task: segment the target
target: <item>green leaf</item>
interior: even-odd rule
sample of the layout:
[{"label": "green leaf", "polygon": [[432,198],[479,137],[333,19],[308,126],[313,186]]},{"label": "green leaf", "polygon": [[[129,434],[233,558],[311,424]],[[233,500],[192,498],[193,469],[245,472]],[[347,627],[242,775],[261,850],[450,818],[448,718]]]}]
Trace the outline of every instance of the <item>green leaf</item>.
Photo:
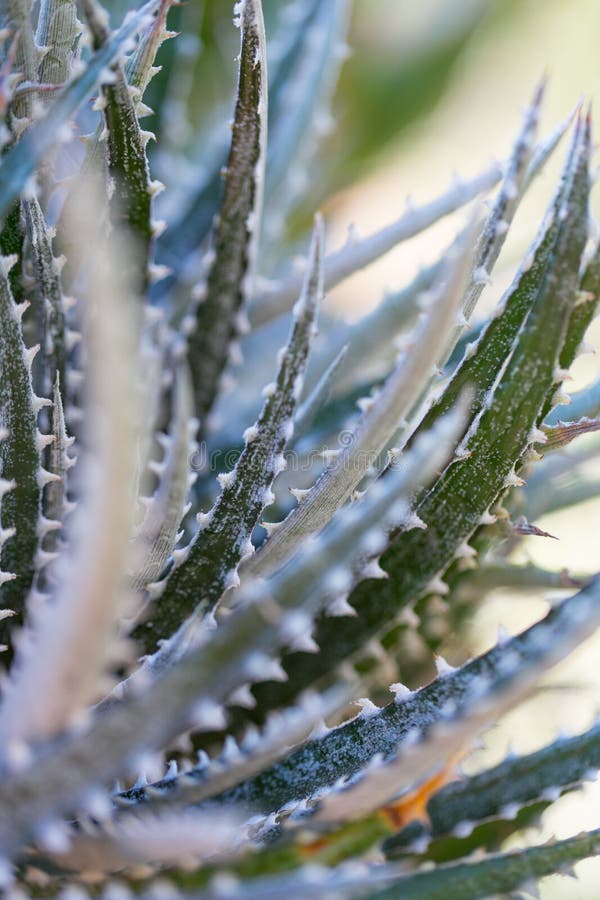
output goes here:
[{"label": "green leaf", "polygon": [[[310,345],[315,332],[315,319],[323,288],[322,279],[323,231],[320,218],[316,223],[311,252],[311,264],[296,308],[294,321],[287,345],[283,350],[276,380],[265,391],[265,402],[256,423],[245,432],[245,446],[234,469],[219,476],[222,492],[208,515],[199,517],[200,529],[179,564],[168,578],[165,589],[147,621],[137,627],[134,634],[147,650],[156,648],[156,642],[167,635],[174,635],[174,643],[164,644],[152,661],[152,665],[164,665],[168,654],[173,655],[183,636],[214,610],[224,591],[239,584],[238,567],[241,561],[253,553],[251,535],[264,510],[272,501],[271,487],[278,474],[285,469],[284,451],[293,431],[293,419],[301,389]],[[182,635],[173,634],[185,619]]]},{"label": "green leaf", "polygon": [[[15,306],[9,284],[9,270],[16,260],[12,257],[1,257],[0,263],[0,420],[8,433],[0,445],[0,459],[2,483],[2,547],[0,559],[0,579],[3,605],[14,610],[21,619],[26,594],[32,583],[35,569],[35,559],[39,544],[37,530],[42,488],[49,479],[47,474],[40,466],[40,441],[37,425],[37,414],[40,408],[50,402],[37,398],[32,389],[31,365],[38,348],[26,349],[21,332],[21,318],[25,308]],[[5,618],[0,623],[1,643],[8,643],[8,624]]]},{"label": "green leaf", "polygon": [[[148,271],[153,233],[151,218],[151,195],[149,170],[145,147],[150,133],[142,132],[137,118],[136,103],[139,93],[130,91],[122,66],[118,64],[113,66],[114,84],[103,84],[101,104],[105,126],[106,151],[110,189],[110,208],[112,221],[118,223],[131,242],[131,280],[141,294],[147,288],[149,275]],[[96,50],[104,46],[109,38],[109,32],[104,22],[105,12],[94,0],[85,0],[84,7]]]},{"label": "green leaf", "polygon": [[[37,78],[39,55],[34,38],[31,21],[30,6],[27,0],[1,0],[0,7],[0,18],[3,28],[7,28],[12,38],[16,37],[17,42],[15,64],[15,68],[26,82],[35,82]],[[12,102],[14,117],[27,119],[31,114],[31,94],[26,94]],[[13,130],[16,123],[13,122]]]},{"label": "green leaf", "polygon": [[451,832],[459,826],[463,834],[468,827],[484,819],[510,817],[523,806],[539,801],[555,800],[564,791],[595,774],[600,767],[600,725],[596,724],[585,733],[571,738],[560,738],[548,746],[528,755],[509,757],[496,766],[468,778],[448,784],[430,799],[427,808],[433,834],[437,835]]},{"label": "green leaf", "polygon": [[198,304],[194,318],[194,329],[188,340],[188,354],[195,397],[195,412],[200,421],[201,430],[205,428],[205,420],[217,393],[219,380],[227,362],[230,344],[238,335],[238,314],[245,302],[255,251],[254,244],[260,228],[266,140],[267,88],[265,40],[261,6],[258,0],[246,0],[241,9],[242,36],[238,88],[230,151],[225,172],[223,196],[213,235],[214,259],[207,277],[204,297]]},{"label": "green leaf", "polygon": [[540,878],[565,870],[565,874],[569,874],[573,864],[586,858],[597,855],[600,850],[600,831],[591,831],[560,841],[551,840],[542,846],[522,848],[507,853],[490,856],[474,862],[455,863],[439,866],[432,870],[419,872],[400,878],[389,888],[370,894],[371,900],[423,900],[475,900],[499,894],[505,894],[519,888],[527,889]]},{"label": "green leaf", "polygon": [[74,442],[74,438],[68,436],[58,380],[57,376],[53,390],[53,402],[51,416],[51,422],[52,434],[54,439],[47,449],[47,470],[57,478],[47,485],[43,499],[43,509],[48,529],[44,542],[44,549],[49,552],[55,551],[58,546],[58,528],[50,526],[50,523],[57,523],[62,527],[66,515],[73,509],[67,497],[67,484],[68,472],[75,463],[75,459],[68,451]]}]

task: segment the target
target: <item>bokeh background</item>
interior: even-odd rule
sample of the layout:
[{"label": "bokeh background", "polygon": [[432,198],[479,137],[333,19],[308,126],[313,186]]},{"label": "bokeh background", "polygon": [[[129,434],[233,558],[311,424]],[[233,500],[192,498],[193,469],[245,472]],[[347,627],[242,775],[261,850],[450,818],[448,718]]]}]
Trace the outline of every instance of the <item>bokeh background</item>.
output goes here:
[{"label": "bokeh background", "polygon": [[[418,0],[355,0],[349,35],[351,54],[343,66],[332,109],[337,131],[325,139],[318,162],[304,186],[305,202],[289,227],[300,237],[311,209],[320,204],[327,215],[329,251],[344,243],[349,225],[365,236],[401,214],[407,201],[421,204],[444,190],[455,175],[473,176],[493,159],[507,156],[524,108],[541,76],[548,78],[540,133],[547,133],[581,101],[600,104],[600,2],[596,0]],[[562,731],[574,733],[588,727],[600,708],[600,639],[589,643],[546,679],[544,690],[485,737],[486,748],[468,761],[469,770],[498,761],[505,755],[510,737],[517,752],[534,750]],[[231,4],[222,0],[193,0],[175,12],[199,38],[203,49],[194,66],[189,115],[202,121],[217,104],[229,116],[233,86],[231,62],[237,51],[237,36],[231,27]],[[402,287],[421,264],[434,260],[465,217],[460,213],[441,222],[426,235],[405,244],[331,293],[327,303],[337,316],[357,319],[378,303],[386,289]],[[535,523],[558,537],[558,541],[533,537],[524,540],[519,558],[582,574],[600,569],[600,500],[593,496],[566,515],[556,514]],[[515,597],[499,592],[475,616],[461,642],[447,647],[451,663],[491,646],[500,623],[512,634],[543,615],[547,601],[543,594]],[[519,258],[533,238],[555,185],[566,142],[525,198],[482,304],[490,308],[509,281]],[[584,828],[600,826],[600,784],[589,783],[584,790],[561,798],[543,818],[540,831],[530,834],[532,844],[553,834],[563,838]],[[600,898],[600,863],[599,859],[577,865],[578,881],[556,876],[542,881],[542,898]],[[600,376],[600,354],[579,359],[573,370],[575,390]],[[283,5],[282,0],[264,0],[267,29],[273,28]],[[163,64],[168,67],[173,41],[165,46]],[[600,348],[600,328],[594,327],[591,340]],[[164,89],[160,77],[151,87],[158,92]]]}]

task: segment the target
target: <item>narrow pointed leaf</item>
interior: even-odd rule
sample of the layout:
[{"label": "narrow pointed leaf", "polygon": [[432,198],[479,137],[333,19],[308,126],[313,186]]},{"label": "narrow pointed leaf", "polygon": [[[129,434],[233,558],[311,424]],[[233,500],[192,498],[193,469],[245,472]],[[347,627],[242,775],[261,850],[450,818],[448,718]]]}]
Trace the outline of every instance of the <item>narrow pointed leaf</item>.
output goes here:
[{"label": "narrow pointed leaf", "polygon": [[194,330],[188,340],[188,354],[195,396],[195,412],[204,429],[205,419],[217,392],[219,379],[225,367],[230,343],[237,335],[236,316],[247,300],[255,252],[255,243],[260,226],[266,143],[267,85],[264,28],[259,0],[245,0],[240,8],[242,37],[237,99],[232,134],[232,140],[226,168],[223,195],[213,238],[214,260],[207,278],[204,299],[197,305]]},{"label": "narrow pointed leaf", "polygon": [[190,432],[197,425],[192,419],[193,402],[189,373],[181,363],[175,370],[175,382],[172,418],[160,482],[154,496],[150,500],[149,507],[135,539],[138,550],[142,558],[132,577],[132,585],[135,590],[142,590],[149,584],[158,580],[176,544],[178,531],[183,519],[186,500],[190,484],[189,459],[191,455],[192,439]]},{"label": "narrow pointed leaf", "polygon": [[[70,504],[67,497],[68,483],[68,472],[75,463],[74,457],[68,452],[75,439],[68,436],[58,379],[54,383],[51,419],[52,434],[54,439],[47,449],[47,469],[57,479],[50,482],[46,487],[43,499],[43,509],[44,515],[48,521],[58,523],[61,527],[70,508]],[[45,538],[44,549],[51,552],[56,549],[58,540],[58,528],[49,531]]]},{"label": "narrow pointed leaf", "polygon": [[[113,183],[111,202],[111,218],[123,227],[130,241],[133,259],[132,264],[132,277],[141,292],[147,285],[152,236],[150,178],[144,138],[138,121],[134,97],[129,89],[122,66],[118,63],[113,69],[115,83],[102,85],[103,113],[106,132],[106,148],[109,178]],[[102,48],[109,41],[109,32],[103,20],[103,11],[94,0],[85,0],[84,7],[96,50]]]},{"label": "narrow pointed leaf", "polygon": [[124,267],[109,265],[108,258],[115,260],[115,246],[109,257],[106,249],[96,248],[96,266],[91,277],[94,305],[107,310],[107,315],[94,318],[93,339],[88,330],[88,344],[91,348],[89,403],[95,428],[91,438],[94,455],[86,454],[84,482],[87,490],[69,526],[70,538],[69,552],[61,557],[53,600],[30,612],[30,621],[17,650],[15,667],[0,704],[0,731],[4,748],[9,748],[12,741],[39,741],[64,729],[99,694],[98,681],[105,671],[118,610],[124,602],[122,586],[128,551],[132,509],[129,489],[136,464],[135,395],[131,391],[124,397],[122,386],[135,378],[136,351],[131,311],[123,296],[123,288],[118,274]]},{"label": "narrow pointed leaf", "polygon": [[[40,508],[42,486],[39,479],[40,463],[37,441],[37,417],[38,399],[33,392],[31,376],[31,352],[26,350],[21,333],[21,311],[15,306],[9,284],[8,273],[14,259],[3,257],[0,262],[0,419],[9,434],[0,445],[1,474],[5,492],[2,498],[2,529],[15,530],[3,543],[0,560],[2,602],[21,616],[26,595],[33,579],[35,555],[38,547],[37,524]],[[5,619],[0,622],[1,642],[7,644],[9,623]]]},{"label": "narrow pointed leaf", "polygon": [[458,824],[466,822],[475,823],[488,818],[502,818],[506,811],[542,800],[556,799],[562,791],[578,784],[600,768],[600,727],[597,723],[585,733],[571,738],[563,738],[531,754],[507,758],[497,766],[460,781],[451,782],[429,800],[427,808],[433,835],[451,832]]},{"label": "narrow pointed leaf", "polygon": [[[325,261],[324,278],[325,292],[329,291],[351,275],[372,263],[399,243],[405,241],[429,227],[439,219],[458,209],[492,187],[501,179],[500,166],[494,165],[471,180],[457,184],[440,197],[423,206],[407,212],[395,222],[380,231],[361,240],[349,242],[346,246],[328,256]],[[262,295],[250,309],[251,322],[256,326],[288,310],[301,285],[302,272],[289,277],[285,282]]]},{"label": "narrow pointed leaf", "polygon": [[[35,43],[31,21],[30,6],[27,0],[2,0],[0,7],[0,18],[4,27],[9,29],[9,34],[17,39],[15,67],[25,81],[33,82],[37,80],[37,73],[39,57],[38,50]],[[19,118],[25,118],[31,115],[31,95],[27,94],[14,102],[14,114]]]},{"label": "narrow pointed leaf", "polygon": [[395,900],[399,895],[404,900],[463,900],[466,896],[473,900],[510,892],[522,888],[531,888],[531,882],[569,867],[583,859],[597,855],[600,850],[600,831],[592,831],[559,841],[552,840],[543,845],[519,849],[507,853],[490,856],[477,861],[457,863],[439,866],[435,870],[419,872],[399,879],[393,886],[371,895],[372,900]]},{"label": "narrow pointed leaf", "polygon": [[[428,773],[428,765],[442,768],[457,749],[468,749],[467,730],[471,736],[496,717],[500,706],[509,707],[514,701],[516,692],[522,699],[542,671],[565,656],[594,631],[600,615],[600,583],[597,578],[589,586],[552,609],[544,618],[519,635],[414,692],[408,693],[372,715],[361,715],[319,739],[309,742],[276,765],[225,794],[221,800],[251,804],[265,811],[276,809],[293,800],[300,800],[359,772],[378,754],[383,760],[396,759],[396,774],[403,782],[395,783],[385,765],[372,771],[381,773],[381,789],[390,793],[379,802],[372,787],[365,792],[365,801],[375,808]],[[429,729],[437,725],[442,727],[432,736],[433,752],[426,747]],[[357,803],[353,807],[350,788],[348,793],[353,819],[362,812]],[[458,737],[458,748],[454,744],[454,736]]]},{"label": "narrow pointed leaf", "polygon": [[64,401],[67,381],[66,374],[67,352],[65,311],[59,270],[60,264],[52,250],[52,235],[46,223],[44,215],[37,199],[23,200],[23,210],[30,250],[35,286],[35,315],[40,324],[39,331],[43,352],[38,391],[48,397],[57,379],[61,389]]},{"label": "narrow pointed leaf", "polygon": [[282,455],[293,431],[293,417],[302,386],[303,376],[315,327],[315,316],[322,294],[322,267],[323,233],[320,219],[315,228],[310,267],[296,310],[295,319],[288,343],[284,349],[276,381],[267,394],[263,408],[256,423],[246,434],[246,445],[233,471],[224,477],[221,494],[210,513],[207,525],[201,528],[191,545],[187,557],[168,579],[165,590],[149,620],[136,628],[135,637],[143,640],[146,647],[152,647],[161,636],[173,633],[190,614],[193,618],[184,625],[187,629],[214,609],[225,589],[231,586],[241,559],[252,552],[251,534],[269,502],[271,485],[284,464]]}]

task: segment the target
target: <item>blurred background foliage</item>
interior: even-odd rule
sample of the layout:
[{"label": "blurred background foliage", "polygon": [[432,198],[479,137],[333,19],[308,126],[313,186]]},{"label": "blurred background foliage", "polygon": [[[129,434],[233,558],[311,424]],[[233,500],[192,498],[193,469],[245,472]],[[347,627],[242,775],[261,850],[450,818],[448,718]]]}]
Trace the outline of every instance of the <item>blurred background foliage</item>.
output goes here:
[{"label": "blurred background foliage", "polygon": [[[487,66],[479,66],[472,94],[464,99],[472,105],[482,86],[493,76],[505,87],[517,109],[524,104],[532,83],[544,71],[580,93],[575,72],[586,67],[585,55],[581,51],[600,27],[600,6],[592,0],[422,0],[354,0],[349,42],[351,53],[342,70],[334,105],[336,129],[324,158],[326,175],[335,174],[335,188],[347,185],[374,168],[391,146],[413,125],[429,115],[442,100],[463,66],[479,56],[478,50],[493,47]],[[188,111],[190,124],[213,123],[216,105],[230,111],[234,72],[231,63],[237,52],[237,35],[231,27],[231,4],[222,0],[190,0],[170,12],[170,27],[183,32],[186,38],[166,44],[160,53],[164,72],[171,68],[177,55],[180,67],[200,49],[192,65]],[[264,0],[267,33],[274,37],[282,34],[287,4],[279,0]],[[165,92],[166,78],[159,76],[150,85],[150,102]],[[592,76],[586,92],[593,92],[598,76],[594,53],[587,61]],[[524,79],[518,93],[512,94],[517,73]],[[114,9],[125,8],[126,0],[115,0]],[[507,37],[515,52],[505,47]]]},{"label": "blurred background foliage", "polygon": [[[325,192],[345,186],[372,169],[388,147],[409,125],[427,115],[442,98],[461,54],[481,30],[496,29],[518,4],[517,0],[461,0],[460,4],[447,0],[428,0],[415,4],[409,0],[357,0],[353,9],[349,43],[351,51],[342,71],[334,103],[335,131],[324,154],[319,183],[311,185],[314,200],[323,201]],[[188,112],[190,124],[213,124],[215,107],[229,109],[234,85],[231,62],[237,51],[237,35],[232,31],[230,4],[221,0],[193,0],[171,11],[170,26],[185,33],[185,49],[172,42],[162,49],[162,62],[165,72],[174,64],[182,65],[199,48],[200,52],[192,65]],[[267,0],[264,4],[267,33],[276,37],[284,32],[286,5],[279,0]],[[166,79],[158,76],[150,87],[150,104],[166,91]]]}]

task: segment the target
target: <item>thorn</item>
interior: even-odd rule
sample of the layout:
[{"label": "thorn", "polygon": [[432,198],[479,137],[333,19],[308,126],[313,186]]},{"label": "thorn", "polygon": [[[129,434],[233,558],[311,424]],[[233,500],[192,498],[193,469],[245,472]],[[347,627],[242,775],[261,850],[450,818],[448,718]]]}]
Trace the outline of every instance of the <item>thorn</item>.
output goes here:
[{"label": "thorn", "polygon": [[457,671],[457,667],[451,666],[440,654],[434,654],[434,660],[438,677],[442,678],[452,674]]},{"label": "thorn", "polygon": [[291,487],[290,486],[289,491],[296,500],[301,503],[307,495],[311,492],[312,488],[306,489],[302,489]]},{"label": "thorn", "polygon": [[377,560],[372,560],[364,566],[359,575],[364,579],[385,579],[389,578],[389,574],[384,570],[381,567]]},{"label": "thorn", "polygon": [[525,535],[531,535],[551,538],[555,540],[559,539],[558,537],[541,529],[534,525],[529,523],[525,517],[522,515],[512,527],[513,531],[518,534]]}]

